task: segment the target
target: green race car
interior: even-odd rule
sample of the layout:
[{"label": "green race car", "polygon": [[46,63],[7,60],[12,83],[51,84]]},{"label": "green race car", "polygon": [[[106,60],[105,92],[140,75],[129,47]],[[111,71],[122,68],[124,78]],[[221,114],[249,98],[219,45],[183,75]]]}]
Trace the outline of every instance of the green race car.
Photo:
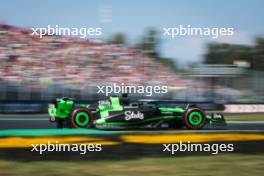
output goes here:
[{"label": "green race car", "polygon": [[189,129],[198,130],[203,128],[206,124],[215,125],[225,125],[225,121],[222,114],[216,113],[207,114],[204,110],[195,105],[188,104],[183,107],[172,104],[169,100],[165,101],[151,100],[139,100],[131,103],[127,98],[111,97],[107,100],[101,100],[93,104],[83,104],[77,105],[71,98],[58,98],[51,104],[49,104],[48,112],[50,116],[50,121],[57,123],[57,127],[61,128],[65,127],[70,128],[92,128],[92,127],[104,129],[117,129],[140,128],[174,128],[176,129],[185,127]]}]

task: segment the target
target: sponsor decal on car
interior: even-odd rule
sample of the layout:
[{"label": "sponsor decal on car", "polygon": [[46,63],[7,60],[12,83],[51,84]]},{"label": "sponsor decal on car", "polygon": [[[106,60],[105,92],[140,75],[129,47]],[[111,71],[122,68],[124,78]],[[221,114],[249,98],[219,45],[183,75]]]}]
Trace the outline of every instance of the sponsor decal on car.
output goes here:
[{"label": "sponsor decal on car", "polygon": [[111,104],[110,101],[106,100],[102,100],[98,101],[98,104],[101,106],[109,106]]},{"label": "sponsor decal on car", "polygon": [[224,117],[220,114],[216,113],[214,113],[212,117],[214,118],[212,119],[222,119]]},{"label": "sponsor decal on car", "polygon": [[144,114],[139,111],[125,111],[125,120],[129,121],[130,120],[135,119],[139,119],[143,120],[144,118]]}]

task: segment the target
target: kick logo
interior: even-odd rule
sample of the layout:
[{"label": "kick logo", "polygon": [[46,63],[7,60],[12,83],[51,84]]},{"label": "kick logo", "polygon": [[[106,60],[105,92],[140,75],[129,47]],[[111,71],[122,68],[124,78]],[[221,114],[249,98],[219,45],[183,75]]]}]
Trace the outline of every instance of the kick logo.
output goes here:
[{"label": "kick logo", "polygon": [[224,117],[220,114],[216,113],[214,113],[212,117],[214,118],[212,119],[222,119]]},{"label": "kick logo", "polygon": [[139,111],[133,112],[135,111],[125,111],[125,120],[128,120],[126,121],[133,119],[139,119],[143,120],[144,118],[144,114]]},{"label": "kick logo", "polygon": [[110,101],[106,100],[101,100],[97,103],[101,106],[110,106],[111,105]]}]

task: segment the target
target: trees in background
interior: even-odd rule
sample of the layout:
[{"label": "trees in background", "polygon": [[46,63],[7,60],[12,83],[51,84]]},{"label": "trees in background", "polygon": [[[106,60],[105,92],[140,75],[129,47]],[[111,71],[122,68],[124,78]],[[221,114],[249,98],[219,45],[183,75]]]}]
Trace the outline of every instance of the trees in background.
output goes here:
[{"label": "trees in background", "polygon": [[250,63],[250,69],[257,70],[264,70],[264,38],[257,38],[255,44],[252,46],[242,45],[214,43],[209,44],[208,47],[207,52],[204,57],[203,63],[208,64],[233,64],[235,60],[236,61],[245,61],[249,63]]},{"label": "trees in background", "polygon": [[119,32],[119,33],[114,34],[111,38],[110,37],[109,43],[115,44],[119,44],[126,45],[126,38],[124,34]]},{"label": "trees in background", "polygon": [[159,50],[160,41],[158,36],[158,32],[155,29],[151,28],[148,30],[147,30],[138,43],[136,43],[135,47],[136,49],[140,49],[143,53],[152,58],[159,59],[160,59],[160,54],[158,48]]},{"label": "trees in background", "polygon": [[[204,56],[203,63],[208,64],[234,64],[234,61],[247,61],[250,65],[250,69],[255,70],[264,70],[264,38],[257,38],[253,46],[247,45],[242,45],[222,43],[212,43],[208,44],[207,48],[207,52]],[[160,46],[160,41],[158,32],[155,29],[151,28],[145,32],[139,40],[133,47],[139,50],[144,54],[151,58],[152,58],[175,71],[178,71],[177,64],[174,59],[170,58],[165,58],[161,55],[159,50]],[[127,42],[125,34],[121,33],[116,33],[110,38],[109,43],[115,44],[119,44],[127,46]]]},{"label": "trees in background", "polygon": [[[174,71],[177,71],[177,65],[175,61],[171,58],[165,58],[161,56],[159,49],[160,43],[159,34],[154,28],[150,28],[145,32],[139,40],[133,47],[134,48],[139,50],[145,55],[156,60],[157,61],[161,63],[165,66],[169,68]],[[121,44],[127,46],[127,43],[125,35],[122,33],[116,33],[110,38],[109,43],[116,44]]]}]

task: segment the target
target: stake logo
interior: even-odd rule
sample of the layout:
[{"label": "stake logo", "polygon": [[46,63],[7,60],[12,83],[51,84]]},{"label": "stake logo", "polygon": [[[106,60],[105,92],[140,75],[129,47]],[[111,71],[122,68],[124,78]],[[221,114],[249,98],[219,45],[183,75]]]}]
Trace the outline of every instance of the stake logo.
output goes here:
[{"label": "stake logo", "polygon": [[144,114],[139,111],[133,112],[135,111],[125,111],[125,120],[129,121],[130,120],[135,119],[139,119],[143,120],[144,118]]}]

